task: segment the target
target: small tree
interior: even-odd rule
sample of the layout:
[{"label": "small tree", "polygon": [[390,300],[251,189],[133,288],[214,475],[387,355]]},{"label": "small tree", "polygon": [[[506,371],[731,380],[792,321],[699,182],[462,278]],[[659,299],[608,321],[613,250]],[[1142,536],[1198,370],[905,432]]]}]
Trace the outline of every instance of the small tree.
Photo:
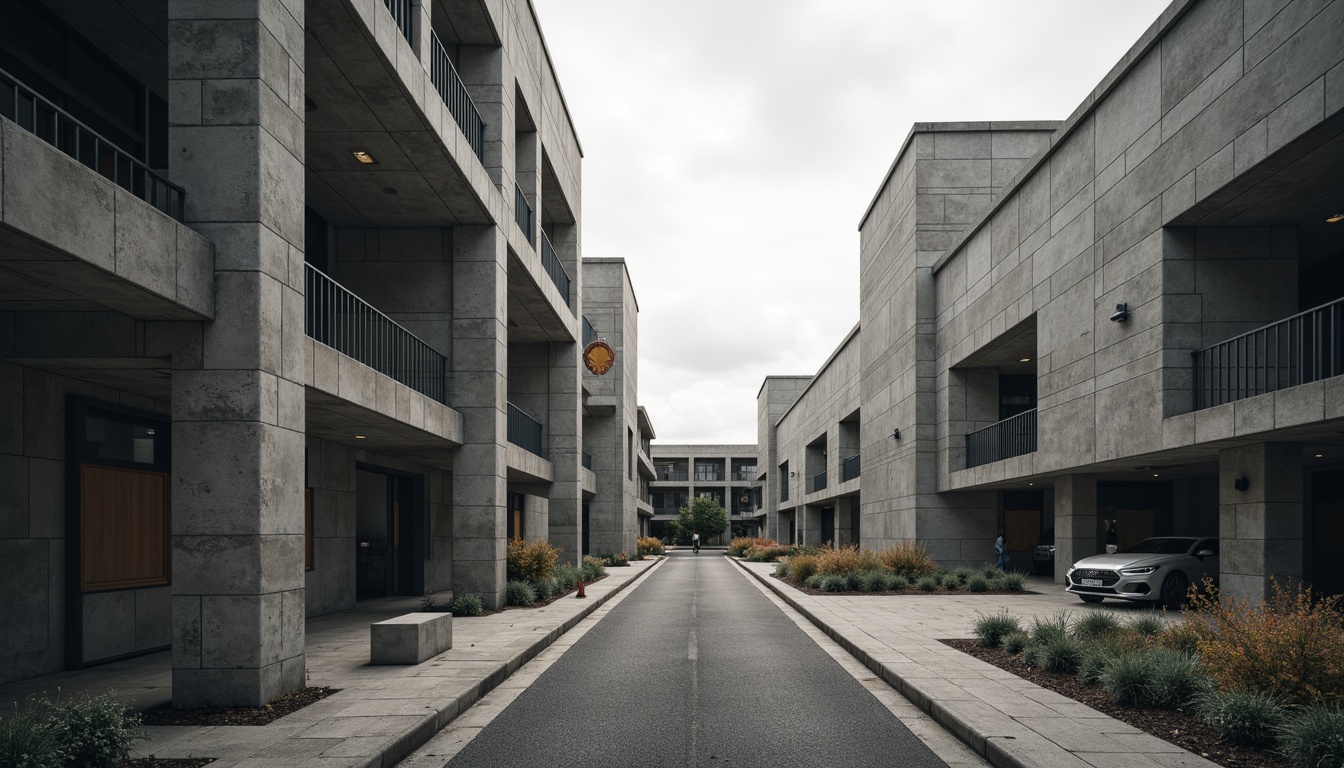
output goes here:
[{"label": "small tree", "polygon": [[723,507],[713,498],[697,497],[689,500],[688,504],[680,509],[677,525],[678,531],[688,539],[692,533],[699,533],[703,541],[709,537],[718,535],[728,528],[728,516]]}]

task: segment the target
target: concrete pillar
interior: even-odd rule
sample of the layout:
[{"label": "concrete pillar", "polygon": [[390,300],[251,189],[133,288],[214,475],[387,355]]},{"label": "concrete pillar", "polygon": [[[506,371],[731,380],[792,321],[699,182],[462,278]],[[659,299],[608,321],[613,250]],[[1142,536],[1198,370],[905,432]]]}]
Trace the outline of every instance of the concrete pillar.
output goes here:
[{"label": "concrete pillar", "polygon": [[[582,414],[580,375],[580,345],[573,342],[554,342],[549,345],[550,359],[548,402],[548,451],[553,473],[553,480],[550,489],[549,541],[561,550],[561,562],[579,563],[582,559],[581,537],[582,531],[582,484],[581,480]],[[605,493],[612,494],[619,504],[624,495],[625,457],[622,453],[622,483],[610,489],[600,489]]]},{"label": "concrete pillar", "polygon": [[1064,583],[1066,573],[1073,563],[1082,558],[1097,554],[1097,488],[1095,476],[1086,474],[1058,476],[1055,480],[1055,582]]},{"label": "concrete pillar", "polygon": [[490,608],[503,606],[506,568],[507,508],[506,418],[507,406],[508,343],[506,321],[507,293],[507,248],[502,233],[494,226],[461,227],[454,230],[452,368],[454,372],[453,406],[464,416],[463,445],[455,452],[453,485],[453,587],[455,594],[477,593]]},{"label": "concrete pillar", "polygon": [[[1283,585],[1287,579],[1300,580],[1304,573],[1304,521],[1302,445],[1295,442],[1273,442],[1224,449],[1219,453],[1220,557],[1220,589],[1226,594],[1245,599],[1260,599],[1268,592],[1271,578]],[[1243,478],[1243,490],[1237,490],[1238,480]]]},{"label": "concrete pillar", "polygon": [[304,43],[302,2],[273,2],[240,9],[212,4],[169,3],[170,174],[186,191],[186,221],[215,243],[216,318],[174,355],[172,382],[173,446],[173,699],[175,706],[258,706],[304,686],[304,454],[305,436],[304,257]]},{"label": "concrete pillar", "polygon": [[857,522],[857,497],[842,497],[836,500],[835,514],[836,526],[835,539],[836,545],[840,547],[857,545],[857,531],[853,530]]},{"label": "concrete pillar", "polygon": [[822,514],[819,507],[812,505],[805,505],[799,508],[801,512],[800,537],[800,543],[804,546],[819,546],[826,541],[826,532],[822,531]]}]

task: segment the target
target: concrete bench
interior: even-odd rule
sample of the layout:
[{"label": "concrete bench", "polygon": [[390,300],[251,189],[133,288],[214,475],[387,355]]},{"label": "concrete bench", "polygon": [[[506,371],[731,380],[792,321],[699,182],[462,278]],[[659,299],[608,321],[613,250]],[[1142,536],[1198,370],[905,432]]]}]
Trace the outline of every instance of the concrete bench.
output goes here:
[{"label": "concrete bench", "polygon": [[452,647],[452,614],[445,612],[417,612],[370,624],[371,664],[412,665],[421,663]]}]

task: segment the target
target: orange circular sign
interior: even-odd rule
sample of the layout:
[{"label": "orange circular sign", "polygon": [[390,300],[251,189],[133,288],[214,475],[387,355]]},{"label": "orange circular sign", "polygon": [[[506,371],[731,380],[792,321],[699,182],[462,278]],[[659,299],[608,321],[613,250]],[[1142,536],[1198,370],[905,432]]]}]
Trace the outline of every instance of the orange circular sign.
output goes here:
[{"label": "orange circular sign", "polygon": [[589,371],[596,375],[602,375],[608,372],[614,364],[616,357],[615,353],[611,346],[604,340],[599,339],[588,344],[585,348],[583,354],[583,360]]}]

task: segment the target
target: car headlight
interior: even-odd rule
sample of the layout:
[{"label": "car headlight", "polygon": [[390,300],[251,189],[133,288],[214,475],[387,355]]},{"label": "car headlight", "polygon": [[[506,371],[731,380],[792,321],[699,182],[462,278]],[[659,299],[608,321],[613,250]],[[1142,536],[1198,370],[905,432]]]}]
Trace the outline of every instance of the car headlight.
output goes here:
[{"label": "car headlight", "polygon": [[1142,567],[1125,568],[1120,570],[1121,575],[1131,576],[1146,575],[1158,570],[1159,566],[1146,566]]}]

